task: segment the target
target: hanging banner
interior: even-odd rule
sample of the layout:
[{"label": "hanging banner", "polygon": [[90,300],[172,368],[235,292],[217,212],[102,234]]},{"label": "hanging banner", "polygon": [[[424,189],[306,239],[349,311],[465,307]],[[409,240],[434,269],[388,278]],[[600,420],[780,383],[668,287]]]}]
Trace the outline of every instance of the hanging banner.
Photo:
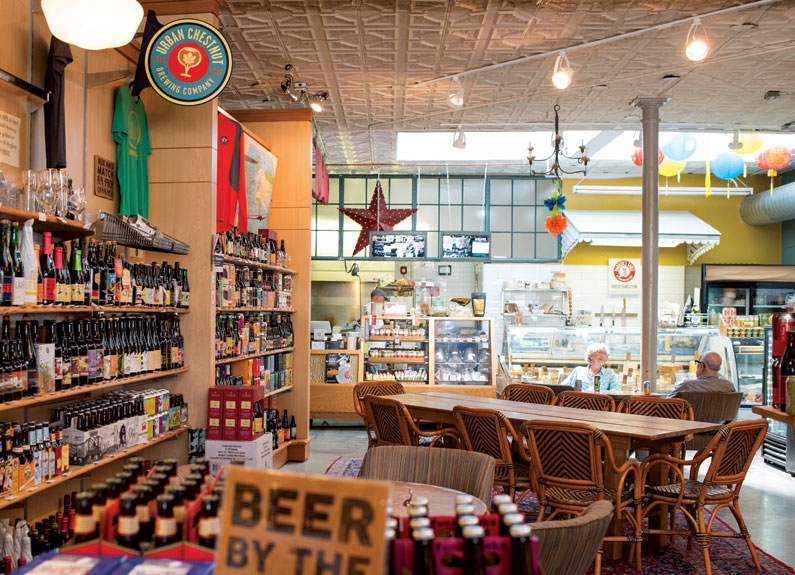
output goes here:
[{"label": "hanging banner", "polygon": [[203,104],[217,97],[227,84],[231,76],[232,68],[231,51],[225,39],[215,27],[203,21],[192,19],[179,19],[162,26],[157,20],[154,11],[149,11],[132,95],[137,95],[146,87],[151,87],[163,98],[178,105],[191,106]]},{"label": "hanging banner", "polygon": [[640,292],[640,273],[641,259],[626,259],[609,259],[608,264],[608,293],[616,293],[631,294]]},{"label": "hanging banner", "polygon": [[225,473],[224,511],[215,566],[216,575],[241,575],[319,573],[331,573],[355,575],[382,575],[383,569],[387,504],[389,500],[389,484],[384,482],[316,476],[229,466]]}]

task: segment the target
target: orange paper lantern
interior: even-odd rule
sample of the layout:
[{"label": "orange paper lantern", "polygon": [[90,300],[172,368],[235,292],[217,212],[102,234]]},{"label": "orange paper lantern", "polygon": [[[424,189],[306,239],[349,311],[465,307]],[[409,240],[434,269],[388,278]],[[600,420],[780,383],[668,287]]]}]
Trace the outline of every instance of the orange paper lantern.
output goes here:
[{"label": "orange paper lantern", "polygon": [[[633,163],[637,166],[642,166],[643,162],[643,150],[639,147],[635,147],[631,155],[631,159]],[[662,164],[665,158],[664,152],[660,148],[658,156],[658,164]]]},{"label": "orange paper lantern", "polygon": [[777,145],[769,148],[758,155],[756,159],[756,164],[759,168],[767,171],[767,175],[771,178],[771,185],[770,190],[772,196],[773,193],[773,179],[777,174],[777,170],[786,168],[792,160],[792,155],[789,149],[781,145]]}]

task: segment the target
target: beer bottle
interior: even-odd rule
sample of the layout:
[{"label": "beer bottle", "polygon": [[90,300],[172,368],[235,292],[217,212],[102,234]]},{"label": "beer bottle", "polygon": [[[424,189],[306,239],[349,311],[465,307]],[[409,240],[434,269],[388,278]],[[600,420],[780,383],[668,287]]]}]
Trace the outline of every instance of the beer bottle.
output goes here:
[{"label": "beer bottle", "polygon": [[423,528],[412,532],[412,538],[414,541],[413,564],[413,575],[435,575],[436,571],[434,559],[433,548],[434,533],[432,529],[428,528]]},{"label": "beer bottle", "polygon": [[133,493],[136,497],[136,516],[138,520],[139,528],[139,543],[147,543],[151,541],[153,531],[151,517],[149,510],[149,501],[152,496],[152,488],[146,485],[138,485],[133,488]]},{"label": "beer bottle", "polygon": [[160,547],[172,544],[178,542],[177,531],[177,524],[174,515],[174,498],[170,495],[164,494],[157,497],[157,514],[155,527],[154,542],[155,547]]},{"label": "beer bottle", "polygon": [[85,491],[77,494],[76,499],[76,518],[73,539],[75,543],[79,543],[92,540],[98,538],[98,530],[93,509],[94,495],[94,491]]},{"label": "beer bottle", "polygon": [[215,549],[220,529],[220,521],[218,516],[219,498],[211,495],[202,497],[199,515],[198,544],[205,547]]},{"label": "beer bottle", "polygon": [[600,393],[601,387],[600,379],[601,379],[599,374],[598,374],[594,376],[594,393]]},{"label": "beer bottle", "polygon": [[185,518],[185,513],[186,509],[185,502],[186,489],[181,485],[175,485],[168,488],[166,492],[174,498],[174,516],[177,528],[177,540],[183,540],[183,529]]},{"label": "beer bottle", "polygon": [[533,575],[533,565],[530,540],[531,536],[531,529],[529,525],[523,523],[512,525],[510,529],[511,545],[510,574],[514,575]]},{"label": "beer bottle", "polygon": [[483,544],[485,536],[485,532],[482,526],[478,525],[470,525],[463,528],[464,548],[464,554],[463,575],[486,575],[486,562],[484,548]]},{"label": "beer bottle", "polygon": [[500,524],[500,536],[505,537],[510,536],[510,529],[513,525],[517,524],[521,524],[525,522],[525,518],[523,514],[519,513],[509,513],[502,516]]},{"label": "beer bottle", "polygon": [[455,537],[458,538],[463,538],[463,529],[470,526],[474,526],[479,524],[477,517],[473,515],[463,515],[458,517],[456,522]]},{"label": "beer bottle", "polygon": [[505,503],[512,503],[512,499],[509,495],[501,494],[502,495],[497,495],[492,498],[492,509],[494,513],[498,512],[499,506]]},{"label": "beer bottle", "polygon": [[92,508],[94,519],[97,525],[101,525],[102,515],[106,505],[107,493],[109,488],[106,483],[97,483],[91,486],[94,493],[94,496]]},{"label": "beer bottle", "polygon": [[394,563],[394,543],[396,536],[395,529],[388,527],[385,533],[385,545],[384,564],[383,573],[386,575],[396,575]]},{"label": "beer bottle", "polygon": [[123,493],[120,498],[120,509],[117,530],[119,545],[138,551],[140,546],[139,539],[139,524],[136,510],[137,504],[137,495],[130,493]]}]

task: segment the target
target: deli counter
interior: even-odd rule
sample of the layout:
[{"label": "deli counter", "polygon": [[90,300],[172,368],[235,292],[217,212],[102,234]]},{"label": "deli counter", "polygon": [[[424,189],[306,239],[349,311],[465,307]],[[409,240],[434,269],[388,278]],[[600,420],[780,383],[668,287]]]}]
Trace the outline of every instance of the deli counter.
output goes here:
[{"label": "deli counter", "polygon": [[[586,364],[584,356],[587,346],[593,343],[605,343],[610,351],[607,366],[616,372],[624,390],[637,391],[640,385],[639,376],[641,333],[639,328],[601,327],[541,327],[506,325],[503,341],[503,353],[500,358],[501,383],[536,382],[558,384],[574,367]],[[695,360],[708,351],[718,352],[723,360],[721,376],[733,382],[736,388],[738,383],[737,366],[733,345],[729,338],[720,335],[717,328],[706,327],[659,329],[657,356],[657,391],[664,392],[672,390],[678,383],[695,377]]]}]

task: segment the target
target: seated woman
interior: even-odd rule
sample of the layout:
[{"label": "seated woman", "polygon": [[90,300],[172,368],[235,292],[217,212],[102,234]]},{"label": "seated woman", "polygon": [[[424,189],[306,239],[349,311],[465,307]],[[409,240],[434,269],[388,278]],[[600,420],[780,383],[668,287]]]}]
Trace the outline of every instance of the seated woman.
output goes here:
[{"label": "seated woman", "polygon": [[603,343],[592,343],[586,348],[585,359],[589,366],[577,366],[568,377],[560,383],[573,387],[577,391],[594,393],[594,377],[598,375],[600,379],[600,394],[609,391],[621,391],[621,386],[617,376],[612,369],[604,367],[609,355],[609,348]]}]

